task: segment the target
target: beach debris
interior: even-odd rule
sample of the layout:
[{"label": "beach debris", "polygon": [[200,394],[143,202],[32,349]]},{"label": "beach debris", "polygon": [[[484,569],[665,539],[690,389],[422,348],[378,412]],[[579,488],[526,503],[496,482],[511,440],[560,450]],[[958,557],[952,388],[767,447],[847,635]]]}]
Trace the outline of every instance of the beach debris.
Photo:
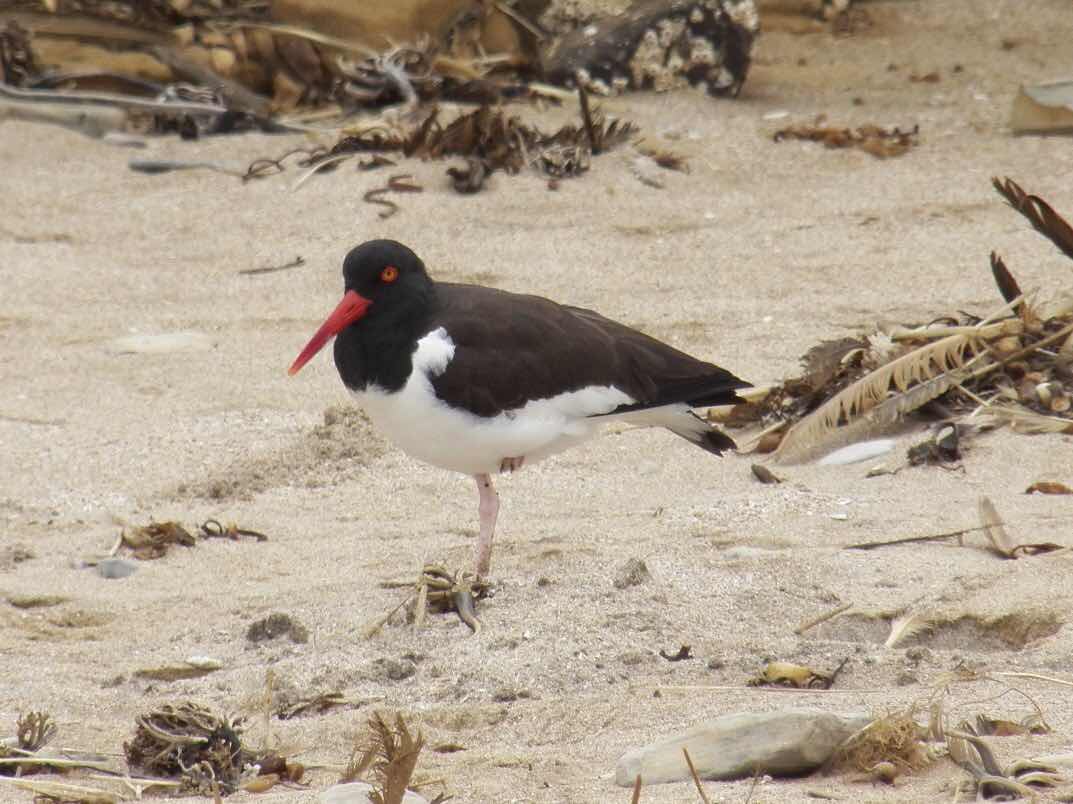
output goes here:
[{"label": "beach debris", "polygon": [[830,689],[839,674],[849,661],[847,656],[832,672],[819,671],[813,668],[788,662],[776,661],[770,662],[765,665],[760,674],[747,682],[748,686],[778,686],[805,689]]},{"label": "beach debris", "polygon": [[700,779],[714,780],[748,778],[754,775],[795,776],[812,771],[824,764],[844,741],[870,723],[872,718],[862,715],[839,715],[810,709],[788,709],[780,711],[760,713],[738,713],[722,716],[642,748],[631,750],[619,759],[615,772],[615,784],[624,787],[633,787],[638,776],[645,785],[688,780],[693,776],[681,751],[687,749]]},{"label": "beach debris", "polygon": [[321,714],[336,707],[349,705],[354,703],[347,699],[341,691],[330,691],[307,696],[295,701],[280,705],[275,712],[276,716],[282,720],[294,718],[306,714]]},{"label": "beach debris", "polygon": [[98,574],[103,578],[108,579],[120,579],[128,577],[133,574],[138,570],[138,565],[125,559],[113,557],[105,557],[96,561],[94,565]]},{"label": "beach debris", "polygon": [[911,612],[905,612],[891,619],[890,632],[884,644],[884,648],[891,649],[905,641],[928,632],[934,628],[934,623],[922,615]]},{"label": "beach debris", "polygon": [[[960,443],[967,433],[1005,425],[1024,433],[1073,432],[1073,299],[1063,296],[1049,302],[1023,296],[1015,279],[999,256],[993,254],[990,267],[1005,305],[985,318],[963,312],[918,325],[888,325],[866,335],[823,342],[804,354],[802,374],[748,395],[747,401],[717,414],[718,420],[729,427],[760,426],[754,445],[757,451],[774,451],[776,460],[787,463],[803,462],[844,445],[868,440],[898,424],[917,411],[932,410],[956,431],[943,433],[947,455],[955,435]],[[995,189],[1068,257],[1073,258],[1073,227],[1042,199],[1024,192],[1012,179],[994,180]]]},{"label": "beach debris", "polygon": [[753,463],[750,468],[753,475],[759,482],[770,485],[782,483],[782,479],[776,475],[764,465]]},{"label": "beach debris", "polygon": [[453,189],[460,194],[470,194],[478,192],[483,188],[485,181],[489,174],[489,169],[482,159],[473,157],[466,157],[464,167],[453,166],[448,168],[446,172],[450,178]]},{"label": "beach debris", "polygon": [[815,124],[790,126],[777,130],[772,138],[777,143],[792,139],[823,143],[827,149],[855,148],[878,158],[888,158],[904,155],[913,147],[919,144],[919,125],[904,131],[897,127],[889,129],[870,124],[854,128],[840,128],[821,125],[819,121]]},{"label": "beach debris", "polygon": [[419,580],[413,615],[415,627],[419,627],[423,621],[425,610],[437,613],[454,612],[475,634],[481,630],[481,624],[476,614],[476,602],[487,597],[491,587],[481,579],[471,577],[468,572],[458,572],[452,573],[441,565],[426,565]]},{"label": "beach debris", "polygon": [[659,167],[668,170],[685,173],[690,173],[685,157],[672,152],[649,146],[640,145],[636,148],[641,155],[650,159]]},{"label": "beach debris", "polygon": [[636,557],[632,557],[617,568],[613,582],[614,588],[621,590],[649,582],[653,578],[644,560]]},{"label": "beach debris", "polygon": [[815,627],[838,617],[845,613],[855,606],[851,603],[846,603],[825,612],[802,623],[793,630],[796,635],[801,635]]},{"label": "beach debris", "polygon": [[243,537],[253,538],[257,542],[268,542],[268,536],[258,531],[243,528],[232,522],[225,525],[216,519],[210,518],[198,526],[198,534],[201,539],[221,538],[233,541],[238,541]]},{"label": "beach debris", "polygon": [[1073,134],[1073,80],[1062,80],[1053,82],[1027,86],[1022,85],[1014,98],[1009,123],[1011,130],[1016,134]]},{"label": "beach debris", "polygon": [[133,770],[180,781],[184,792],[208,796],[231,794],[262,773],[261,764],[267,755],[250,751],[242,744],[243,720],[220,716],[208,707],[189,701],[163,703],[136,718],[134,735],[124,746],[125,757]]},{"label": "beach debris", "polygon": [[133,676],[140,679],[169,682],[202,677],[223,668],[223,663],[219,660],[210,657],[194,656],[182,662],[135,670]]},{"label": "beach debris", "polygon": [[1068,495],[1073,494],[1073,489],[1063,483],[1055,481],[1036,481],[1025,490],[1025,494],[1062,495]]},{"label": "beach debris", "polygon": [[305,265],[305,258],[299,255],[292,260],[285,263],[254,268],[243,269],[236,272],[240,275],[251,276],[269,274],[291,269]]},{"label": "beach debris", "polygon": [[48,594],[12,594],[7,597],[7,602],[15,608],[27,610],[27,609],[48,608],[64,604],[70,600],[67,596]]},{"label": "beach debris", "polygon": [[[368,793],[368,800],[376,804],[400,804],[414,799],[406,799],[410,787],[419,788],[423,785],[414,775],[419,756],[425,745],[424,737],[419,730],[413,735],[401,714],[397,713],[392,724],[389,717],[377,711],[371,715],[368,721],[368,734],[355,743],[348,763],[339,781],[344,784],[367,779],[371,781],[372,791]],[[440,794],[429,804],[439,804],[447,800],[447,796]],[[339,801],[361,801],[361,798],[340,798]]]},{"label": "beach debris", "polygon": [[[916,710],[912,707],[893,711],[876,718],[845,739],[832,754],[830,761],[832,767],[849,767],[877,778],[886,783],[892,783],[900,773],[920,770],[933,762],[936,756],[934,749],[930,746],[928,729],[918,723],[915,718]],[[894,766],[894,770],[881,766],[884,762]]]},{"label": "beach debris", "polygon": [[694,657],[691,646],[682,644],[676,653],[671,653],[661,649],[658,653],[660,657],[670,662],[676,662],[693,659]]},{"label": "beach debris", "polygon": [[133,557],[139,560],[154,560],[163,557],[174,546],[192,547],[196,545],[196,539],[179,523],[174,520],[164,522],[151,522],[147,525],[122,530],[121,537],[122,546],[131,550]]},{"label": "beach debris", "polygon": [[1000,557],[1008,559],[1015,559],[1021,556],[1035,556],[1063,549],[1061,545],[1048,542],[1024,544],[1015,543],[1007,530],[992,501],[988,497],[984,496],[979,499],[978,508],[982,525],[982,529],[988,540],[988,549]]},{"label": "beach debris", "polygon": [[248,641],[255,643],[273,640],[279,637],[286,636],[295,644],[306,644],[309,639],[308,629],[297,620],[290,615],[282,612],[276,612],[250,624],[245,635]]},{"label": "beach debris", "polygon": [[929,465],[936,465],[945,468],[961,468],[959,464],[953,467],[949,465],[961,460],[959,432],[957,425],[945,425],[925,440],[913,445],[907,451],[907,463],[912,466]]},{"label": "beach debris", "polygon": [[[999,764],[989,745],[968,721],[962,721],[956,729],[946,729],[945,735],[950,758],[968,772],[976,787],[979,800],[1007,800],[1024,798],[1037,799],[1042,788],[1052,788],[1073,783],[1073,762],[1064,766],[1055,760],[1064,757],[1043,757],[1032,760],[1019,759],[1014,761],[1004,769]],[[1067,761],[1073,757],[1065,755]]]},{"label": "beach debris", "polygon": [[637,0],[619,13],[595,20],[552,41],[542,55],[543,70],[548,80],[567,86],[582,85],[599,94],[615,94],[631,89],[664,91],[678,87],[693,86],[713,96],[735,97],[740,92],[750,65],[752,43],[759,30],[759,19],[753,0],[716,0],[712,2],[674,2],[670,0]]},{"label": "beach debris", "polygon": [[975,730],[979,736],[991,736],[1002,737],[1006,736],[1039,735],[1051,733],[1052,729],[1042,718],[1038,712],[1034,711],[1015,721],[1010,719],[994,718],[984,714],[977,714]]},{"label": "beach debris", "polygon": [[422,192],[424,188],[411,182],[412,176],[408,174],[399,174],[390,177],[386,186],[369,190],[363,195],[363,199],[366,203],[377,204],[386,208],[378,213],[381,219],[387,219],[399,211],[399,205],[393,201],[380,197],[389,192],[399,193],[406,192]]}]

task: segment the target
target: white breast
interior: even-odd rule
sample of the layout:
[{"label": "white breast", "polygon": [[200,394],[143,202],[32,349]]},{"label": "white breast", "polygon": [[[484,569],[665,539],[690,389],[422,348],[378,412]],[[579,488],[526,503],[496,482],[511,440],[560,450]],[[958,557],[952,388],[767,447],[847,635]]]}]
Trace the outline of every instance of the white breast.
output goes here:
[{"label": "white breast", "polygon": [[455,345],[442,326],[421,339],[413,356],[413,372],[405,385],[397,392],[389,393],[374,385],[354,395],[377,428],[403,450],[415,458],[446,469],[472,474],[497,473],[504,459],[523,457],[527,463],[532,463],[590,438],[599,431],[600,422],[586,417],[604,414],[634,400],[620,390],[609,386],[584,388],[549,398],[530,401],[524,406],[487,418],[451,408],[435,396],[430,380],[444,371],[454,355]]}]

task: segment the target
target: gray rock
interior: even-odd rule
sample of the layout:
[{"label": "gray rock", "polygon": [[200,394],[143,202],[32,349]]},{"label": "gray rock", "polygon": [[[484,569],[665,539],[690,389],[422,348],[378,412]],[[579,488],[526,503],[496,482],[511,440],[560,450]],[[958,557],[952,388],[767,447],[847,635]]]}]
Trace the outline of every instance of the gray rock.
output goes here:
[{"label": "gray rock", "polygon": [[134,562],[119,558],[105,558],[98,561],[96,565],[96,570],[101,577],[108,579],[118,579],[128,577],[137,571],[138,567]]},{"label": "gray rock", "polygon": [[[364,782],[352,782],[343,784],[337,784],[323,791],[319,797],[321,804],[371,804],[372,798],[368,795],[373,789],[371,784]],[[403,795],[402,804],[428,804],[428,800],[422,796],[409,790]]]},{"label": "gray rock", "polygon": [[643,748],[633,750],[622,756],[616,766],[615,783],[624,787],[632,787],[637,776],[641,776],[644,784],[682,781],[692,778],[681,749],[687,748],[700,779],[723,780],[751,777],[755,774],[778,776],[797,775],[811,771],[823,764],[842,741],[871,722],[871,718],[863,714],[837,715],[816,710],[792,709],[767,713],[740,713],[723,716]]}]

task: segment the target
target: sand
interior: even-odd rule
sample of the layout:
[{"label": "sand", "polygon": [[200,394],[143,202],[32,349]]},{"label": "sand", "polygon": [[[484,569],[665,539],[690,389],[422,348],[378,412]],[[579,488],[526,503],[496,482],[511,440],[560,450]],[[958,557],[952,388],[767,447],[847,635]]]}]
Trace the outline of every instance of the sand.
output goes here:
[{"label": "sand", "polygon": [[[125,168],[133,153],[54,128],[7,123],[0,130],[3,287],[0,314],[0,600],[49,593],[66,602],[29,611],[0,602],[0,725],[33,707],[54,713],[62,746],[119,754],[137,715],[162,702],[189,698],[250,719],[248,742],[259,746],[266,671],[285,693],[343,691],[355,706],[271,724],[270,740],[308,764],[340,765],[372,709],[402,710],[436,744],[455,742],[465,751],[424,754],[419,767],[461,802],[628,802],[630,794],[610,781],[621,753],[723,713],[797,707],[880,712],[925,700],[953,668],[1069,676],[1070,554],[1009,562],[968,545],[920,544],[865,553],[840,549],[850,543],[974,526],[978,497],[988,495],[1019,538],[1069,544],[1070,499],[1022,493],[1036,479],[1073,480],[1071,437],[990,433],[970,443],[960,472],[924,467],[866,480],[868,465],[775,467],[787,482],[769,487],[753,480],[749,455],[717,459],[661,431],[617,432],[498,482],[503,504],[493,561],[496,595],[480,607],[485,629],[475,637],[453,617],[433,616],[421,633],[396,623],[366,641],[360,630],[401,598],[380,582],[413,577],[424,560],[469,568],[478,514],[472,480],[415,463],[339,408],[348,400],[326,352],[294,379],[284,370],[340,295],[339,261],[351,245],[376,236],[410,243],[437,278],[478,282],[596,308],[762,385],[789,375],[808,346],[890,321],[923,321],[960,309],[986,314],[1000,305],[987,262],[997,248],[1025,287],[1051,295],[1068,284],[1070,264],[995,196],[989,177],[1007,175],[1073,214],[1069,138],[1013,138],[1004,124],[1018,84],[1073,75],[1067,2],[956,1],[864,3],[855,33],[843,38],[797,16],[771,17],[741,98],[717,102],[692,92],[614,98],[604,108],[636,121],[649,142],[687,155],[690,173],[665,173],[663,190],[639,183],[630,147],[596,158],[589,173],[550,192],[538,176],[496,176],[478,196],[455,196],[439,163],[404,163],[426,192],[400,197],[401,212],[385,222],[360,197],[386,177],[345,167],[290,192],[295,173],[248,184],[208,171],[144,177]],[[109,550],[123,526],[176,518],[191,527],[211,516],[268,533],[269,542],[213,540],[141,565],[131,578],[106,581],[80,562]],[[964,774],[946,760],[887,789],[837,776],[762,782],[751,801],[796,801],[817,790],[853,801],[947,800]],[[921,146],[896,160],[771,139],[775,129],[823,114],[834,124],[920,125]],[[1055,731],[1045,736],[995,741],[1000,759],[1069,749],[1073,740],[1073,706],[1064,687],[1020,679]],[[237,136],[195,142],[155,139],[140,156],[244,162],[301,143],[298,137]],[[850,657],[833,693],[773,693],[744,683],[774,657],[829,669]],[[865,612],[919,611],[947,623],[901,647],[883,649],[888,621],[849,616],[796,636],[797,624],[845,602]],[[1029,713],[1027,700],[985,681],[951,688],[952,718]],[[116,338],[185,331],[208,335],[207,349],[117,355]],[[201,654],[224,665],[207,677],[171,683],[142,681],[134,672]],[[246,641],[249,624],[279,610],[308,627],[309,643]],[[337,777],[331,769],[309,772],[309,791],[275,789],[257,801],[308,801]],[[698,801],[689,784],[646,787],[645,804]],[[620,591],[611,581],[631,557],[644,559],[653,579]],[[745,801],[751,781],[705,785],[713,801]],[[303,267],[254,277],[238,273],[302,255]],[[691,644],[695,660],[669,663],[656,653]],[[922,435],[900,436],[898,454]],[[936,70],[938,83],[909,81]],[[1,787],[2,800],[29,800]]]}]

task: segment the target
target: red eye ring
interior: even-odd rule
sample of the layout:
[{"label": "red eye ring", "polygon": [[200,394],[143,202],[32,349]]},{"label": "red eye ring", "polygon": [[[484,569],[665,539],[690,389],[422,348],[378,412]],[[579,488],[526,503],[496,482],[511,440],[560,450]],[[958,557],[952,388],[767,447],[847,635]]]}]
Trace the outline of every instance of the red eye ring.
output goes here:
[{"label": "red eye ring", "polygon": [[381,271],[380,276],[381,281],[385,283],[391,283],[397,280],[399,273],[398,268],[392,265],[388,265]]}]

